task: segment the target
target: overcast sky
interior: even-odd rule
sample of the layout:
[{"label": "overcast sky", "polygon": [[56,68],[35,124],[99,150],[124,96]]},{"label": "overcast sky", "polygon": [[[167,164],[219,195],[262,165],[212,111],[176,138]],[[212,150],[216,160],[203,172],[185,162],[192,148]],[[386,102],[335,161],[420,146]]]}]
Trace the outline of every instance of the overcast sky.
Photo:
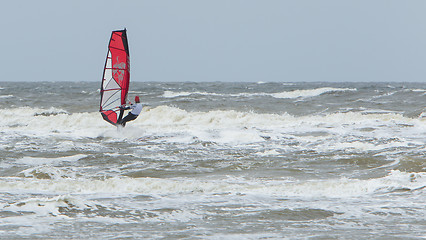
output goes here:
[{"label": "overcast sky", "polygon": [[70,0],[64,1],[56,0],[18,1],[3,1],[0,11],[1,38],[0,45],[1,81],[101,81],[108,42],[112,30],[127,28],[131,60],[131,81],[277,81],[288,82],[307,81],[362,82],[371,81],[406,81],[426,82],[426,0],[208,0],[114,0]]}]

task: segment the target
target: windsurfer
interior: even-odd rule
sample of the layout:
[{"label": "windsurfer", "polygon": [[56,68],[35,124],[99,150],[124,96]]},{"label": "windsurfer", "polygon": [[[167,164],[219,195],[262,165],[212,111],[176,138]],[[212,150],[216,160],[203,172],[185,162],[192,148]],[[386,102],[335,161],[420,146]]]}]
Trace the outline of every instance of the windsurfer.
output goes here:
[{"label": "windsurfer", "polygon": [[131,112],[128,113],[128,115],[119,121],[118,120],[117,125],[122,125],[124,128],[127,122],[135,120],[138,117],[142,110],[142,103],[141,105],[139,96],[136,96],[135,99],[135,104],[131,104],[130,106],[122,106],[119,108],[126,110],[132,109]]}]

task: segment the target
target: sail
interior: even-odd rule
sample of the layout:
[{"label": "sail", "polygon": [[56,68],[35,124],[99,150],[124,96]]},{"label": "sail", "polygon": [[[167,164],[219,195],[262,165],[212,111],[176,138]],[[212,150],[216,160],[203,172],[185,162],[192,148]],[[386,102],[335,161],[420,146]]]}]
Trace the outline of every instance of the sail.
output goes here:
[{"label": "sail", "polygon": [[101,94],[100,107],[100,111],[104,120],[114,125],[122,118],[124,110],[120,109],[119,107],[127,102],[127,95],[129,87],[130,73],[130,61],[128,43],[126,29],[122,30],[112,32],[108,47],[108,51],[104,69],[100,94]]}]

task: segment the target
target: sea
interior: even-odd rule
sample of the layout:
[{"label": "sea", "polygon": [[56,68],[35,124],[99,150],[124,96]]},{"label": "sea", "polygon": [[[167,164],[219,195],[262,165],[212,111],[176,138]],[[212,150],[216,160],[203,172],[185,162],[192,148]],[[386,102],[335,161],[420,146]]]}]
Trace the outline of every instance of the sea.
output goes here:
[{"label": "sea", "polygon": [[129,101],[139,95],[144,106],[141,116],[120,129],[103,120],[99,112],[100,82],[0,82],[0,239],[301,239],[426,239],[426,83],[364,82],[355,83],[305,82],[130,82]]}]

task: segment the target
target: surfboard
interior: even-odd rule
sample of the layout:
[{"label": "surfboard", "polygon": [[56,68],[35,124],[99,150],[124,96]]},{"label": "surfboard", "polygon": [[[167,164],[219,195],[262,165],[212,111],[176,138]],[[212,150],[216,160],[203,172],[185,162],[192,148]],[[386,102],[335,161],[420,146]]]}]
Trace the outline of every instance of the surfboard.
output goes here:
[{"label": "surfboard", "polygon": [[100,103],[100,111],[104,120],[114,125],[122,119],[124,110],[119,108],[127,103],[127,97],[129,89],[130,75],[130,60],[127,33],[126,29],[122,30],[112,31],[108,46],[107,56],[105,62],[100,92],[101,96]]}]

